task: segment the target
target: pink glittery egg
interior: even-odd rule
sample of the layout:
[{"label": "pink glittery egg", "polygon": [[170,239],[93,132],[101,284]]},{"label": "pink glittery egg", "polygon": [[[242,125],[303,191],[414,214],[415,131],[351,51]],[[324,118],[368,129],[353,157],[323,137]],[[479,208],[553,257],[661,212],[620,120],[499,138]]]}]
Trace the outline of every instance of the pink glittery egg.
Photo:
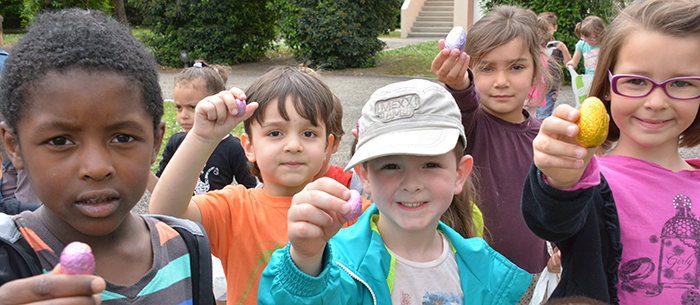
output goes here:
[{"label": "pink glittery egg", "polygon": [[347,214],[343,215],[343,218],[347,221],[352,221],[358,218],[362,213],[362,200],[361,196],[359,192],[355,190],[350,190],[351,194],[351,196],[348,202],[350,204],[351,208],[349,212]]},{"label": "pink glittery egg", "polygon": [[236,99],[237,109],[237,114],[234,116],[239,117],[240,117],[244,115],[246,107],[246,102],[242,100]]},{"label": "pink glittery egg", "polygon": [[95,264],[95,260],[89,245],[81,242],[72,242],[65,247],[60,256],[61,272],[64,274],[86,274],[90,275],[94,273]]},{"label": "pink glittery egg", "polygon": [[466,44],[466,33],[463,27],[457,26],[452,29],[448,34],[445,39],[445,43],[444,48],[449,49],[457,49],[461,52],[463,52]]}]

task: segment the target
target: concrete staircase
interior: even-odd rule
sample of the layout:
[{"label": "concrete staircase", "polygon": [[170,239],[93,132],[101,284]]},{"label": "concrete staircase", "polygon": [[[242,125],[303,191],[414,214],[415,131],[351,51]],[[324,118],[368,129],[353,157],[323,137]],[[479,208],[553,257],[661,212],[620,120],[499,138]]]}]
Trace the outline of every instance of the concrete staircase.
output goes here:
[{"label": "concrete staircase", "polygon": [[454,25],[454,0],[426,0],[423,5],[421,10],[407,37],[410,38],[433,38],[437,39],[444,38]]}]

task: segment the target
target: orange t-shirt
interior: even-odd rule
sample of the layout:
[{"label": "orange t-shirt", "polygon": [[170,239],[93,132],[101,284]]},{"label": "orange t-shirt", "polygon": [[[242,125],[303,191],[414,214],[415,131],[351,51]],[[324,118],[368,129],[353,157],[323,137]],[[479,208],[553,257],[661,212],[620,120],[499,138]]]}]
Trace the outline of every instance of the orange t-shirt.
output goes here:
[{"label": "orange t-shirt", "polygon": [[[221,260],[226,275],[227,285],[227,303],[232,304],[257,304],[257,295],[259,282],[262,272],[267,265],[272,254],[276,250],[284,247],[288,243],[287,226],[287,212],[291,205],[292,197],[276,197],[266,194],[262,188],[248,189],[239,184],[238,186],[228,186],[222,189],[195,196],[191,200],[198,205],[202,215],[202,224],[208,234],[213,254]],[[372,204],[367,200],[363,198],[363,211]],[[355,222],[346,223],[346,227]]]}]

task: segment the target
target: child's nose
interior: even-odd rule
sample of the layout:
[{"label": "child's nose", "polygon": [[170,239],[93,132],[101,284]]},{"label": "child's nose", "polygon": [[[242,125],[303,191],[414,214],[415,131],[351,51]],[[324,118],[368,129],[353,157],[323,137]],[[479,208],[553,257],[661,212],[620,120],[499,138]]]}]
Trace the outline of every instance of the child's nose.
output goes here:
[{"label": "child's nose", "polygon": [[665,109],[669,106],[668,102],[671,97],[667,96],[663,88],[658,87],[653,89],[648,96],[644,97],[645,100],[644,107],[648,109],[653,111],[657,111]]},{"label": "child's nose", "polygon": [[299,136],[294,135],[290,135],[286,137],[286,140],[284,150],[286,152],[295,153],[300,152],[303,150],[303,146],[301,144],[301,140]]},{"label": "child's nose", "polygon": [[507,71],[503,70],[501,70],[496,73],[496,75],[494,85],[498,88],[507,87],[508,83],[508,75]]},{"label": "child's nose", "polygon": [[423,189],[423,183],[419,175],[421,174],[414,172],[406,172],[401,186],[403,190],[407,192],[412,193],[419,191]]},{"label": "child's nose", "polygon": [[88,145],[83,148],[80,156],[80,165],[79,174],[82,179],[90,179],[96,181],[100,181],[111,178],[115,173],[115,169],[110,159],[110,153],[107,148],[100,145],[96,145]]}]

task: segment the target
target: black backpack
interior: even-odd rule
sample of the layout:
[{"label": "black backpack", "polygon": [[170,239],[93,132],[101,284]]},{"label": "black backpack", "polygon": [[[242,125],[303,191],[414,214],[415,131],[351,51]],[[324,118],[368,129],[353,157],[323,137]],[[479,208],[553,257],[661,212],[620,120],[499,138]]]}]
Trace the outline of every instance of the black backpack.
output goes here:
[{"label": "black backpack", "polygon": [[[213,293],[212,280],[211,250],[206,232],[200,224],[192,221],[161,215],[145,215],[157,219],[165,223],[177,231],[186,243],[190,257],[193,304],[211,305],[215,304]],[[24,240],[14,222],[9,215],[0,212],[0,261],[14,262],[10,264],[0,264],[0,285],[13,280],[42,274],[38,257],[26,240]]]}]

